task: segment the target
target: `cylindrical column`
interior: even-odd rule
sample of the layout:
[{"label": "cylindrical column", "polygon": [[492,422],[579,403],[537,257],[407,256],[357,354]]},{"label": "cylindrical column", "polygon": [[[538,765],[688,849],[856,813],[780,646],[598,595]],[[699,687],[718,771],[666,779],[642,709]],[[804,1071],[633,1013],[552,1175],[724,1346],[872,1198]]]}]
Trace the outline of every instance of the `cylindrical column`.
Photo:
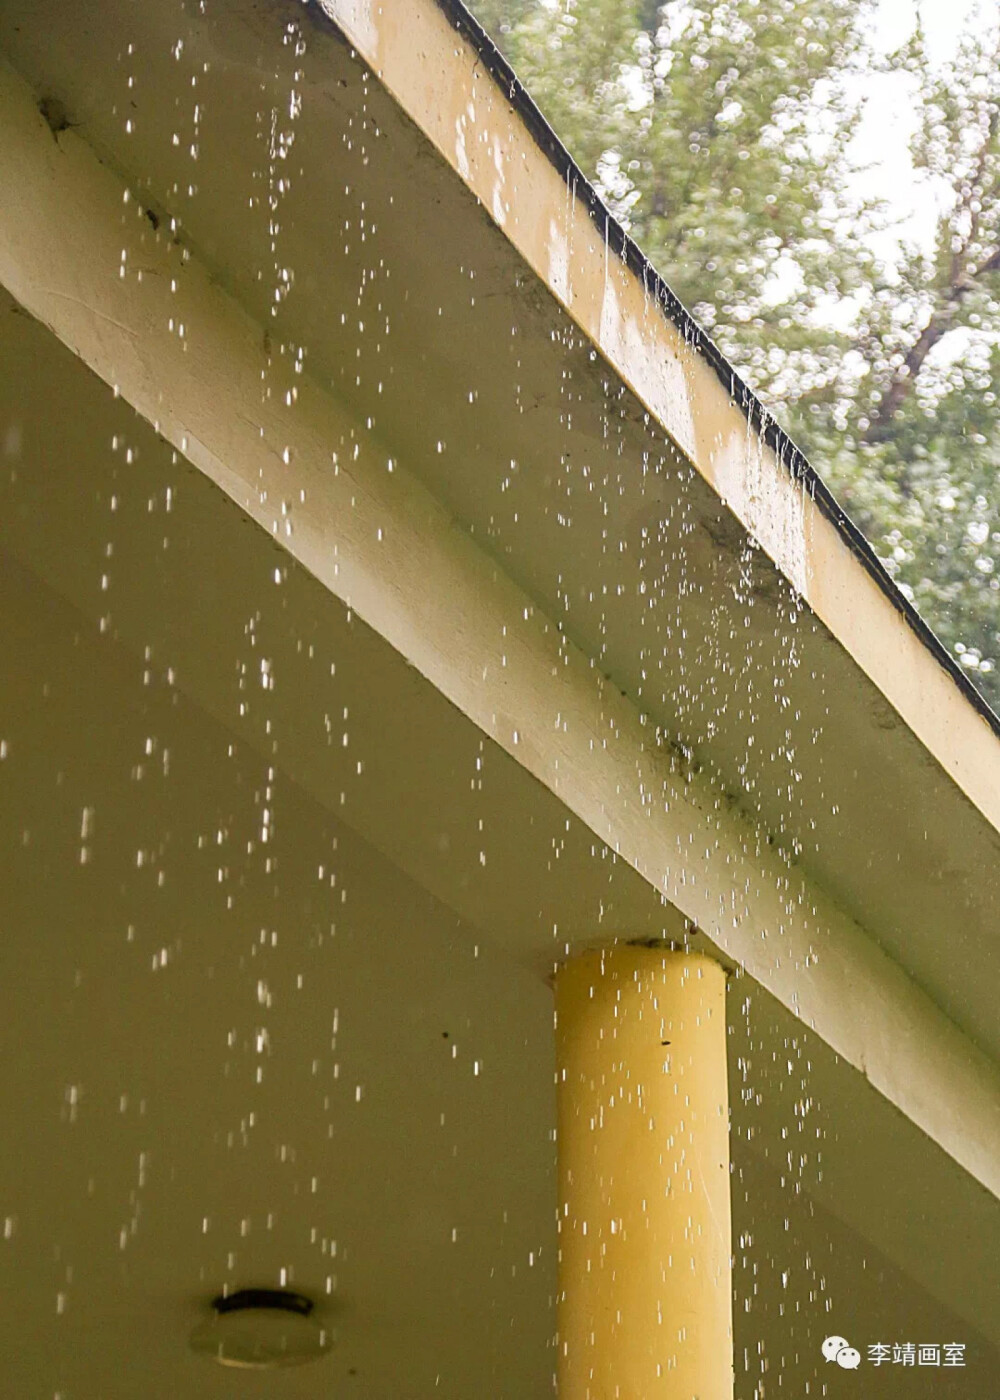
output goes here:
[{"label": "cylindrical column", "polygon": [[620,944],[573,958],[556,973],[556,1003],[559,1199],[558,1400],[733,1400],[731,1227],[724,969],[707,956]]}]

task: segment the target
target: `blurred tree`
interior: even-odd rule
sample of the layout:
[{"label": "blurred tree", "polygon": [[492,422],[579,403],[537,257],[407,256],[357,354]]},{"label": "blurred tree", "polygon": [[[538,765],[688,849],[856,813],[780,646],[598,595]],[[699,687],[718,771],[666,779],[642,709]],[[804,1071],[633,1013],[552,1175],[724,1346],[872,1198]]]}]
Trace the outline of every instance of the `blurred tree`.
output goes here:
[{"label": "blurred tree", "polygon": [[[995,707],[1000,709],[1000,156],[1000,24],[978,21],[946,66],[932,64],[920,27],[901,50],[885,59],[868,40],[872,0],[475,0],[472,7],[606,202],[727,355],[783,421],[870,539],[889,571]],[[933,251],[897,237],[893,257],[879,260],[893,213],[882,202],[859,200],[850,146],[863,104],[866,77],[888,72],[914,105],[913,159],[939,212]]]}]

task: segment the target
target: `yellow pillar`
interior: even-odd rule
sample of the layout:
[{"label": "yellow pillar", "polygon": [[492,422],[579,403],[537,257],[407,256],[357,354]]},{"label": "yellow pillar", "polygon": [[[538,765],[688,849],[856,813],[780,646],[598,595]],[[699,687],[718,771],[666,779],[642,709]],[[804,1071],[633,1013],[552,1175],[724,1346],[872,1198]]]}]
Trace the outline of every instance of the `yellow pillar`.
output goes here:
[{"label": "yellow pillar", "polygon": [[556,973],[556,1006],[559,1196],[558,1400],[733,1400],[731,1232],[724,969],[707,956],[620,944],[573,958]]}]

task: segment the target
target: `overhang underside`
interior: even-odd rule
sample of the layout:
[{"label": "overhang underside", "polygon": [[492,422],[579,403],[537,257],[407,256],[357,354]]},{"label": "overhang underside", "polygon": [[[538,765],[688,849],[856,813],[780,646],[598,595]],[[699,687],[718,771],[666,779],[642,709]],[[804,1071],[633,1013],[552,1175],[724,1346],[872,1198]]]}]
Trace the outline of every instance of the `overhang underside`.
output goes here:
[{"label": "overhang underside", "polygon": [[[405,1373],[413,1395],[549,1394],[555,1244],[550,970],[569,942],[617,936],[683,938],[684,919],[639,875],[189,464],[30,316],[4,302],[0,418],[5,427],[2,508],[5,775],[3,935],[7,1000],[2,1105],[23,1146],[4,1160],[0,1198],[14,1224],[9,1246],[8,1376],[26,1393],[41,1380],[74,1396],[226,1394],[225,1373],[201,1370],[185,1339],[217,1287],[287,1277],[323,1302],[339,1340],[331,1367],[369,1400],[390,1400]],[[831,1323],[852,1336],[965,1341],[965,1372],[918,1377],[914,1394],[990,1395],[998,1335],[993,1263],[1000,1240],[997,1200],[749,976],[736,974],[729,995],[738,1395],[769,1378],[800,1391],[819,1377],[818,1345]],[[314,1377],[282,1378],[282,1395],[313,1394]]]},{"label": "overhang underside", "polygon": [[[232,1393],[187,1351],[186,1334],[221,1281],[265,1282],[281,1272],[321,1299],[338,1336],[335,1375],[372,1400],[407,1394],[540,1396],[550,1392],[554,1233],[551,1001],[544,974],[562,945],[548,922],[653,935],[678,931],[673,912],[537,784],[308,576],[35,323],[8,304],[4,310],[3,734],[7,737],[2,920],[7,1001],[2,1099],[22,1148],[5,1156],[0,1191],[12,1228],[3,1350],[8,1383],[27,1395],[43,1382],[77,1397]],[[750,1385],[766,1372],[797,1388],[818,1375],[817,1348],[831,1315],[850,1334],[950,1336],[969,1345],[966,1378],[923,1378],[915,1394],[990,1394],[992,1300],[982,1295],[998,1233],[994,1201],[748,979],[734,978],[730,997],[738,1374]],[[281,1394],[312,1395],[315,1377],[283,1378]],[[895,1164],[908,1161],[906,1193],[899,1193]]]},{"label": "overhang underside", "polygon": [[[1000,847],[989,795],[1000,792],[1000,744],[962,703],[954,717],[912,655],[903,617],[886,604],[867,644],[892,662],[918,713],[942,713],[943,757],[922,744],[844,644],[821,625],[702,477],[693,469],[525,263],[514,245],[329,22],[309,6],[230,0],[194,17],[178,1],[136,17],[124,0],[91,7],[6,0],[0,10],[0,41],[40,97],[51,96],[70,126],[51,145],[81,137],[118,170],[161,227],[148,228],[125,276],[172,277],[163,252],[175,235],[270,336],[269,395],[296,391],[296,365],[339,397],[385,454],[426,485],[488,554],[665,736],[712,774],[727,800],[747,809],[793,861],[917,979],[952,1020],[995,1058],[1000,1052],[1000,965],[990,956],[998,916]],[[845,548],[811,588],[848,596],[865,616],[872,587]],[[723,410],[707,391],[690,409],[705,437]],[[973,767],[988,797],[973,796],[947,771],[950,760]],[[768,485],[762,457],[757,488],[778,516],[786,507]],[[527,168],[518,191],[530,211],[536,191]],[[418,54],[432,88],[435,55]]]},{"label": "overhang underside", "polygon": [[[863,1257],[875,1260],[911,1317],[944,1318],[998,1341],[997,1244],[995,1086],[983,1053],[998,1058],[994,821],[907,726],[842,643],[829,633],[551,296],[448,165],[334,30],[298,5],[225,3],[196,18],[171,3],[145,10],[4,2],[0,7],[0,43],[29,86],[4,75],[9,142],[30,110],[38,262],[32,263],[22,209],[3,215],[3,420],[18,427],[0,531],[32,633],[36,593],[80,615],[35,679],[82,647],[140,657],[200,725],[242,741],[334,826],[364,843],[357,886],[389,882],[398,911],[430,898],[456,931],[454,947],[481,944],[526,1020],[516,1036],[548,1070],[544,977],[566,948],[617,936],[682,938],[694,923],[750,974],[733,979],[732,1026],[737,1235],[752,1236],[779,1279],[785,1204],[807,1234],[812,1213],[837,1309],[889,1306],[851,1277]],[[438,682],[412,610],[395,636],[371,612],[380,559],[346,547],[346,492],[368,499],[372,538],[400,521],[374,492],[375,475],[414,482],[411,515],[440,502],[485,580],[511,581],[493,646],[508,675],[492,674],[478,713]],[[620,809],[603,788],[589,809],[565,773],[578,749],[551,756],[528,725],[519,638],[539,628],[600,675],[601,748],[618,748]],[[671,841],[657,863],[638,859],[618,833],[651,803],[625,739],[627,714],[650,737],[681,792],[716,821],[714,855]],[[267,478],[200,430],[178,398],[187,377],[200,377],[209,406],[287,469]],[[237,304],[259,357],[235,411],[222,381],[243,368],[213,341],[209,295]],[[457,666],[475,671],[462,596],[448,597],[426,533],[427,611],[454,609]],[[306,471],[301,422],[319,396],[335,401],[343,421]],[[860,1031],[871,968],[900,999],[903,1040],[878,1022]],[[750,958],[743,905],[771,898],[776,877],[787,891]],[[759,883],[720,908],[718,866],[750,862]],[[544,1155],[539,1148],[523,1240],[547,1228]],[[810,1276],[797,1300],[813,1348],[825,1291]],[[343,473],[335,506],[308,513],[322,471]],[[823,942],[828,910],[861,929],[847,945]],[[789,950],[798,906],[806,909],[811,963]],[[904,622],[888,609],[882,646],[905,658]],[[541,1383],[506,1371],[496,1394],[541,1394]],[[934,1105],[912,1105],[928,1062],[938,1064]],[[350,582],[338,591],[316,561],[339,553]],[[905,996],[883,961],[853,955],[870,942],[905,972]],[[98,224],[115,189],[114,252]],[[550,1112],[541,1089],[532,1121],[544,1137]],[[84,176],[92,148],[107,168]],[[550,729],[566,721],[546,695]],[[476,1393],[456,1370],[452,1394]],[[498,1053],[514,1081],[526,1067]],[[122,681],[120,713],[138,703]],[[389,942],[357,980],[375,976]],[[483,988],[473,1020],[492,1014]],[[745,1314],[748,1347],[762,1319]],[[525,1347],[541,1358],[543,1327]]]}]

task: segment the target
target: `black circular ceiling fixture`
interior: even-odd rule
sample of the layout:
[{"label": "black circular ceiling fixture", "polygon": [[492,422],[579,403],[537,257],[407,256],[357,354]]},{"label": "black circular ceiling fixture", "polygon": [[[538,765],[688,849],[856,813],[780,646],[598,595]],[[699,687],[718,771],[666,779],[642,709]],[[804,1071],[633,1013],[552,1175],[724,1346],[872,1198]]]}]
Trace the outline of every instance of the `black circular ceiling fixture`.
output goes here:
[{"label": "black circular ceiling fixture", "polygon": [[303,1364],[320,1358],[332,1348],[333,1338],[331,1330],[314,1316],[314,1302],[306,1296],[288,1289],[244,1288],[231,1293],[224,1293],[211,1300],[212,1315],[198,1324],[191,1335],[191,1345],[196,1352],[228,1367],[264,1370]]}]

